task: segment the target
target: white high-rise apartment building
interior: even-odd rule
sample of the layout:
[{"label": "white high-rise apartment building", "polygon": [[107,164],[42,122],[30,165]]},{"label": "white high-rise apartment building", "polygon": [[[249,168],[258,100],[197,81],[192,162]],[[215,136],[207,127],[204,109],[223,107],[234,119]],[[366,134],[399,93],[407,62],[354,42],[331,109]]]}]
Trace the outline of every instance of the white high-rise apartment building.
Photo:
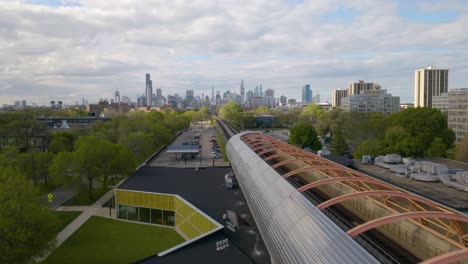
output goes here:
[{"label": "white high-rise apartment building", "polygon": [[342,98],[340,108],[346,111],[352,111],[359,112],[367,114],[368,113],[380,112],[381,113],[388,114],[394,112],[399,112],[400,108],[400,98],[396,96],[392,96],[391,94],[387,94],[386,90],[376,89],[378,90],[368,90],[358,94],[351,94],[346,97]]},{"label": "white high-rise apartment building", "polygon": [[432,100],[433,96],[439,96],[443,93],[448,93],[448,69],[433,69],[430,65],[425,69],[415,70],[415,100],[414,107],[432,107]]}]

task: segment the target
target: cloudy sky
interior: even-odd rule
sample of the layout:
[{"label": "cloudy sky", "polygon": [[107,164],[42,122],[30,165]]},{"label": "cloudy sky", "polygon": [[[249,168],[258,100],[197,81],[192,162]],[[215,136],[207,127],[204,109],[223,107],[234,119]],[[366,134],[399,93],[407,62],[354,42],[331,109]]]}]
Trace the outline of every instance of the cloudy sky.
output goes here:
[{"label": "cloudy sky", "polygon": [[468,87],[468,1],[457,0],[451,1],[330,0],[326,1],[264,0],[207,1],[157,0],[34,0],[20,1],[0,0],[0,104],[12,104],[14,100],[26,99],[30,103],[46,104],[50,100],[62,100],[70,105],[84,97],[91,101],[112,97],[115,90],[134,99],[144,91],[146,72],[152,73],[153,89],[163,88],[163,95],[178,93],[185,94],[185,89],[194,89],[196,94],[207,93],[211,95],[211,86],[218,90],[236,89],[243,78],[247,90],[258,84],[275,89],[275,97],[283,94],[290,98],[300,98],[301,86],[310,83],[314,93],[319,92],[323,101],[330,100],[332,88],[346,88],[350,82],[361,80],[379,83],[392,94],[401,96],[401,102],[413,101],[414,70],[431,65],[442,68],[449,68],[449,87]]}]

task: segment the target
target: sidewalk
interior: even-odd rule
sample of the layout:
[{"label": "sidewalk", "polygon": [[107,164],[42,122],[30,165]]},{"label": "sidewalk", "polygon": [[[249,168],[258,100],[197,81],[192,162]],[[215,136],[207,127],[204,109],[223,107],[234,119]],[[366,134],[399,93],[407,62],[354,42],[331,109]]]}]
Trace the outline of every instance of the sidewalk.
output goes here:
[{"label": "sidewalk", "polygon": [[[55,209],[68,200],[77,194],[77,190],[74,187],[73,183],[71,183],[59,187],[54,190],[50,192],[53,196],[52,203],[48,203],[51,209]],[[46,203],[48,199],[47,196],[50,193],[47,193],[42,196],[42,198]]]},{"label": "sidewalk", "polygon": [[[62,244],[90,218],[94,215],[101,215],[102,213],[97,214],[103,209],[109,209],[107,208],[103,208],[102,204],[107,201],[113,196],[114,192],[114,187],[92,205],[88,206],[61,206],[56,209],[58,211],[84,211],[57,235],[56,242],[56,249]],[[54,251],[52,250],[39,259],[39,263],[43,261]]]}]

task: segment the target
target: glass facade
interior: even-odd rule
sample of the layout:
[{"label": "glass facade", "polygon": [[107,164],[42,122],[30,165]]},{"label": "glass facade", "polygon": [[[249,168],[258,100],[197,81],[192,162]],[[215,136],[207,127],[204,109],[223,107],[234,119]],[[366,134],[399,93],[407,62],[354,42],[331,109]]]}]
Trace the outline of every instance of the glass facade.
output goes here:
[{"label": "glass facade", "polygon": [[117,218],[122,219],[160,225],[171,226],[180,232],[184,234],[187,239],[191,239],[217,228],[217,224],[202,214],[195,208],[182,199],[174,195],[154,193],[147,193],[135,191],[120,190],[116,190]]}]

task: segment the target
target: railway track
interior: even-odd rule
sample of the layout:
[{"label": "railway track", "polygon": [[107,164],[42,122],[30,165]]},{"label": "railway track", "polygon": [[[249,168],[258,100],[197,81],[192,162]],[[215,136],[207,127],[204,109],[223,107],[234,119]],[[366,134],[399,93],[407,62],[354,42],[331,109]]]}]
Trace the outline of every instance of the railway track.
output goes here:
[{"label": "railway track", "polygon": [[238,131],[233,125],[228,122],[217,117],[215,117],[215,119],[222,131],[227,140],[228,140],[233,136],[239,133],[239,129]]}]

